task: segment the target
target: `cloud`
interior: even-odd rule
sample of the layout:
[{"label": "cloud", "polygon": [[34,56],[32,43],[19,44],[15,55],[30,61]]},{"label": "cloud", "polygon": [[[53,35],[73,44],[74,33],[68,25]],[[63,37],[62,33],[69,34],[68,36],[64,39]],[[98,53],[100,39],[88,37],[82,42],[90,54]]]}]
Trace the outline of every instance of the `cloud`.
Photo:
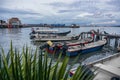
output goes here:
[{"label": "cloud", "polygon": [[[7,20],[12,17],[16,17],[21,18],[19,19],[23,21],[23,23],[30,23],[28,22],[32,23],[34,22],[35,24],[36,19],[37,20],[39,20],[44,16],[39,13],[35,12],[34,12],[31,10],[25,10],[15,9],[1,8],[0,9],[0,19]],[[27,22],[27,20],[28,20],[28,21]],[[38,18],[39,18],[39,19],[38,19]],[[33,22],[32,22],[32,21],[33,21]]]},{"label": "cloud", "polygon": [[92,23],[105,22],[114,20],[119,21],[120,19],[120,5],[119,7],[120,0],[11,0],[1,0],[0,5],[0,18],[8,18],[16,16],[20,18],[24,21],[30,22],[34,21],[33,22],[37,21],[35,22],[53,23],[81,23],[81,22],[85,24],[85,23],[89,23],[94,22]]},{"label": "cloud", "polygon": [[58,10],[57,14],[58,13],[67,13],[74,12],[78,12],[80,10],[74,9],[68,10],[70,9],[66,10],[62,9],[64,10]]},{"label": "cloud", "polygon": [[90,23],[95,25],[96,24],[116,24],[118,22],[114,20],[110,21],[103,22],[95,23]]},{"label": "cloud", "polygon": [[4,14],[8,13],[11,14],[22,14],[20,15],[25,14],[38,15],[40,15],[40,13],[36,13],[29,10],[20,10],[16,9],[18,10],[14,9],[2,8],[0,8],[0,14]]},{"label": "cloud", "polygon": [[57,2],[49,3],[48,5],[52,6],[53,8],[57,9],[57,12],[60,13],[73,12],[73,11],[76,12],[84,11],[93,12],[99,9],[96,7],[96,1],[86,0],[74,0],[74,1],[70,3],[71,2],[67,3],[61,2]]},{"label": "cloud", "polygon": [[120,0],[112,0],[108,2],[108,4],[114,6],[114,9],[112,10],[120,11]]},{"label": "cloud", "polygon": [[84,17],[93,16],[95,14],[91,13],[86,13],[88,12],[84,13],[80,13],[82,14],[75,16],[78,17]]}]

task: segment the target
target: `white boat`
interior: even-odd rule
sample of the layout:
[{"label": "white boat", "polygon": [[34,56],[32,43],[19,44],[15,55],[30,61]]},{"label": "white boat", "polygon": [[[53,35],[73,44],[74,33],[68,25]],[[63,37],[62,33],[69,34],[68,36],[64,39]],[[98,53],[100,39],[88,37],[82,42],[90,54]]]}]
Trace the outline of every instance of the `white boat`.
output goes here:
[{"label": "white boat", "polygon": [[68,49],[66,53],[67,56],[75,56],[81,53],[83,54],[96,51],[100,49],[107,43],[106,39],[102,39],[104,40],[99,40],[95,42],[87,43],[89,44],[84,44],[73,46],[68,47]]},{"label": "white boat", "polygon": [[96,69],[97,67],[97,70],[98,74],[96,75],[94,80],[120,80],[120,63],[119,65],[120,57],[120,53],[115,53],[112,55],[110,55],[101,59],[95,61],[87,64],[93,68],[91,69]]},{"label": "white boat", "polygon": [[60,32],[56,29],[40,29],[34,30],[34,28],[30,34],[30,39],[36,38],[35,37],[35,35],[38,34],[50,34],[53,35],[51,34],[61,36],[65,36],[71,32],[72,31]]},{"label": "white boat", "polygon": [[32,39],[33,42],[40,42],[53,41],[53,42],[58,41],[69,41],[73,39],[71,37],[61,36],[56,35],[52,34],[37,34],[35,38]]}]

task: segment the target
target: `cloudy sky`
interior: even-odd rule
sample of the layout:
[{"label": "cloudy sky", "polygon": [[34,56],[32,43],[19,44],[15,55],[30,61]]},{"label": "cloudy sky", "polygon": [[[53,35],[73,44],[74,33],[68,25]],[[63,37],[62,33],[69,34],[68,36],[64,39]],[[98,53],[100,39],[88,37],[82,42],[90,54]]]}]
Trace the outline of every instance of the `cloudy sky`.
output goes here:
[{"label": "cloudy sky", "polygon": [[8,18],[15,17],[19,17],[23,24],[24,23],[64,23],[69,24],[73,23],[82,24],[119,24],[120,20],[120,0],[0,0],[0,19],[7,20]]}]

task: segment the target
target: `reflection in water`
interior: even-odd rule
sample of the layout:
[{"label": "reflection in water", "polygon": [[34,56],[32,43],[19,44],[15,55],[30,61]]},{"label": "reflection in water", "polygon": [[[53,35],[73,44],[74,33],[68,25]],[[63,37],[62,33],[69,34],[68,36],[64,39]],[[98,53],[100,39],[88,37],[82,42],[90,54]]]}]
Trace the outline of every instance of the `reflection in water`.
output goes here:
[{"label": "reflection in water", "polygon": [[[4,48],[7,53],[8,51],[10,46],[10,42],[12,39],[13,45],[13,46],[19,49],[20,51],[22,47],[26,45],[31,47],[34,48],[32,49],[39,48],[39,46],[43,43],[37,42],[39,43],[33,43],[29,38],[29,33],[31,32],[31,28],[16,28],[12,29],[0,29],[0,45]],[[108,46],[104,47],[102,50],[95,52],[87,54],[81,55],[80,56],[77,62],[77,63],[81,62],[82,59],[83,61],[83,63],[87,63],[101,58],[109,55],[114,54],[114,48],[113,50],[114,44],[111,44],[112,47]],[[95,30],[100,29],[100,31],[104,30],[109,33],[112,34],[112,33],[116,33],[120,34],[120,28],[116,27],[108,27],[110,28],[104,27],[82,27],[78,28],[59,28],[58,30],[62,32],[70,30],[73,31],[67,36],[70,36],[74,34],[75,35],[77,35],[84,31],[85,32],[93,29]],[[58,55],[55,55],[49,54],[49,57],[54,58],[54,60],[55,62],[58,57]],[[69,63],[71,64],[76,58],[77,57],[71,57]],[[62,56],[62,60],[64,57],[65,56]]]},{"label": "reflection in water", "polygon": [[8,33],[11,34],[17,34],[21,33],[21,28],[14,28],[12,29],[11,27],[9,30],[8,28]]},{"label": "reflection in water", "polygon": [[36,46],[40,46],[42,44],[46,42],[35,42],[31,41],[31,44]]}]

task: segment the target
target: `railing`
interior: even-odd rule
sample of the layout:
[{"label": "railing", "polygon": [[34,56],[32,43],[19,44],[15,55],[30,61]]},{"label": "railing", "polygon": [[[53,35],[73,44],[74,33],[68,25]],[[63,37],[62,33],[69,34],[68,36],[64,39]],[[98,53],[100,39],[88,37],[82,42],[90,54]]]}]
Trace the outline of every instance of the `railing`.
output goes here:
[{"label": "railing", "polygon": [[116,53],[116,54],[111,55],[107,57],[97,60],[93,62],[91,62],[85,65],[87,65],[91,67],[95,64],[98,63],[103,63],[110,60],[120,56],[120,53]]}]

